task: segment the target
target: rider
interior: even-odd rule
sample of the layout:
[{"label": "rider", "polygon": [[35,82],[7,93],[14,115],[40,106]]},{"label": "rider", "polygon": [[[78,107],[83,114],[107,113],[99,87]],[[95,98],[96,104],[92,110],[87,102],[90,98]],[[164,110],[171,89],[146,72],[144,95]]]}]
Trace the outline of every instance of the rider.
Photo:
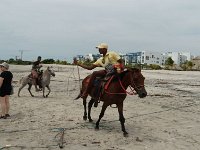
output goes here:
[{"label": "rider", "polygon": [[[75,58],[74,60],[74,64],[79,66],[85,69],[91,70],[97,67],[102,67],[106,68],[106,66],[111,65],[116,69],[118,73],[120,73],[122,72],[124,68],[124,64],[122,59],[120,58],[119,54],[118,54],[114,52],[108,52],[108,46],[106,43],[102,43],[95,47],[99,49],[99,53],[102,54],[102,57],[101,57],[95,62],[89,66],[84,65],[80,63],[79,64]],[[92,74],[87,87],[86,89],[81,96],[83,98],[87,98],[88,94],[91,90],[93,83],[96,77],[101,77],[105,76],[108,72],[104,69],[105,70],[94,71]],[[97,107],[98,103],[98,99],[95,99],[94,107]]]},{"label": "rider", "polygon": [[39,82],[39,75],[41,66],[42,68],[41,61],[41,56],[38,56],[37,61],[33,62],[31,73],[33,78],[33,83],[35,86],[36,91],[39,91],[40,89],[39,90],[37,86]]}]

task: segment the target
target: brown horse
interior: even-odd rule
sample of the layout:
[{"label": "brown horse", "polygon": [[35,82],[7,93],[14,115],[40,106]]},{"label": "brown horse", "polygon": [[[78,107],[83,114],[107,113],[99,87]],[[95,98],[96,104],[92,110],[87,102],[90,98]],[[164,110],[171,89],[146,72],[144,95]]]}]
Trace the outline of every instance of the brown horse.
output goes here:
[{"label": "brown horse", "polygon": [[[147,96],[147,93],[144,86],[144,81],[145,79],[141,73],[141,70],[134,68],[131,69],[128,69],[122,73],[116,76],[111,80],[109,81],[110,83],[105,86],[103,87],[105,87],[101,93],[99,100],[104,102],[99,117],[98,122],[97,120],[95,129],[99,129],[99,123],[101,119],[104,115],[106,109],[109,105],[116,104],[119,114],[119,119],[124,136],[127,136],[128,134],[125,128],[125,119],[123,113],[123,102],[125,99],[127,95],[127,93],[132,94],[134,92],[130,93],[125,90],[129,87],[133,90],[135,90],[139,97],[143,98]],[[93,87],[89,94],[92,97],[88,104],[88,118],[90,122],[92,122],[91,115],[91,108],[95,100],[96,96],[96,89],[97,88]],[[86,87],[87,86],[90,76],[89,74],[82,82],[82,88],[81,92],[77,98],[76,99],[80,98],[82,92]],[[84,114],[83,119],[87,121],[86,97],[85,99],[83,99],[84,110]]]}]

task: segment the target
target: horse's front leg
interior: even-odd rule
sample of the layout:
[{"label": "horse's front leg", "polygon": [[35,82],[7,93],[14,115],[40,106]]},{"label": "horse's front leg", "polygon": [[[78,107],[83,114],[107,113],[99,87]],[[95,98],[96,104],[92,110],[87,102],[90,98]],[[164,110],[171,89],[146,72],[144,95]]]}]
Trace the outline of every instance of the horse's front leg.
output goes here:
[{"label": "horse's front leg", "polygon": [[123,103],[119,103],[121,104],[117,104],[119,115],[119,120],[121,124],[121,128],[123,132],[125,137],[128,136],[128,132],[126,131],[124,123],[125,123],[125,119],[123,113]]},{"label": "horse's front leg", "polygon": [[99,128],[99,123],[101,119],[104,115],[105,111],[108,106],[107,103],[106,105],[104,101],[101,111],[101,113],[100,113],[98,121],[96,123],[96,127],[94,128],[98,130]]},{"label": "horse's front leg", "polygon": [[83,98],[84,111],[83,120],[87,120],[87,109],[86,104],[87,106],[86,98]]},{"label": "horse's front leg", "polygon": [[92,98],[89,102],[88,105],[88,116],[89,122],[90,122],[94,121],[91,119],[91,110],[92,106],[95,101],[96,100]]},{"label": "horse's front leg", "polygon": [[28,90],[31,96],[34,97],[34,96],[31,91],[32,84],[27,84],[29,85]]},{"label": "horse's front leg", "polygon": [[48,88],[48,94],[45,96],[48,97],[49,93],[50,95],[51,90],[49,86],[50,85],[45,86]]},{"label": "horse's front leg", "polygon": [[20,97],[20,94],[21,90],[28,84],[21,84],[23,85],[19,88],[18,93],[18,97]]},{"label": "horse's front leg", "polygon": [[42,86],[43,96],[45,99],[45,94],[44,96],[45,92],[45,88],[46,87]]}]

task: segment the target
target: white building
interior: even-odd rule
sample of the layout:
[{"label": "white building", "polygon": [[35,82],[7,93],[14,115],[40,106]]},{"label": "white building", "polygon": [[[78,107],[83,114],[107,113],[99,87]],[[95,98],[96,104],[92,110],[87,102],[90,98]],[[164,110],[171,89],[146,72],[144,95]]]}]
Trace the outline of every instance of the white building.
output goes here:
[{"label": "white building", "polygon": [[140,60],[141,59],[140,63],[141,61],[141,64],[146,64],[148,65],[153,64],[160,65],[160,66],[164,65],[165,61],[163,54],[158,52],[154,52],[142,51],[141,56]]},{"label": "white building", "polygon": [[92,53],[86,55],[85,54],[84,59],[87,59],[91,61],[95,61],[102,56],[100,55],[102,54],[90,54]]},{"label": "white building", "polygon": [[174,62],[174,64],[179,65],[187,61],[191,61],[191,59],[192,57],[190,52],[168,52],[163,54],[167,57],[165,58],[171,57]]},{"label": "white building", "polygon": [[92,61],[94,60],[93,56],[94,55],[90,53],[90,54],[85,55],[85,59],[88,59]]},{"label": "white building", "polygon": [[182,56],[185,56],[187,61],[191,61],[193,57],[192,56],[190,52],[180,52]]},{"label": "white building", "polygon": [[[120,57],[125,60],[125,64],[133,64],[131,65],[138,64],[144,64],[148,65],[155,64],[160,66],[164,66],[167,59],[167,58],[171,57],[174,62],[174,64],[179,65],[187,61],[191,61],[192,57],[190,52],[170,52],[164,53],[156,52],[142,51],[138,51],[140,52],[136,52],[124,54],[120,54]],[[101,55],[99,54],[89,54],[85,56],[79,55],[79,59],[81,60],[84,59],[88,59],[92,61],[94,61],[101,57]]]}]

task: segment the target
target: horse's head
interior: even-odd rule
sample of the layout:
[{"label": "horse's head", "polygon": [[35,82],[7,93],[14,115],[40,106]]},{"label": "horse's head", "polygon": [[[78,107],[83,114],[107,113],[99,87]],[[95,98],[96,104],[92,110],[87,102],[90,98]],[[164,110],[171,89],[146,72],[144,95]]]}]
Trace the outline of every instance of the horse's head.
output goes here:
[{"label": "horse's head", "polygon": [[147,94],[146,90],[144,86],[144,82],[145,78],[142,74],[140,69],[133,68],[129,68],[128,70],[130,77],[130,82],[131,88],[132,86],[137,93],[140,98],[143,98],[147,96]]},{"label": "horse's head", "polygon": [[47,70],[51,76],[52,75],[54,78],[55,76],[55,70],[54,72],[53,67],[49,67],[48,65]]}]

